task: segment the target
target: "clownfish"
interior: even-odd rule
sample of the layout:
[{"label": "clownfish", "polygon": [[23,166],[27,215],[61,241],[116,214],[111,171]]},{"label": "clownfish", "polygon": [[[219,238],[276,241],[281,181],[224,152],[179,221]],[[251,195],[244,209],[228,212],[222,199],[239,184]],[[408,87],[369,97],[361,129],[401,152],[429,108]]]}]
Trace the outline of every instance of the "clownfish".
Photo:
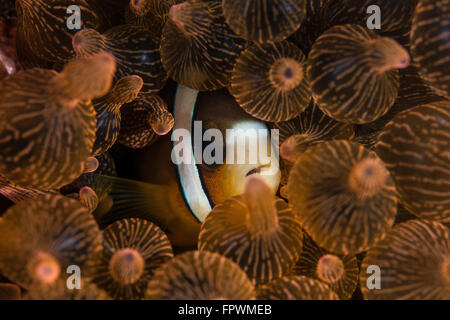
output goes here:
[{"label": "clownfish", "polygon": [[[278,190],[281,174],[279,168],[278,154],[279,150],[277,138],[266,123],[247,114],[226,90],[211,92],[200,92],[178,84],[172,109],[175,123],[171,134],[162,137],[150,146],[135,152],[132,158],[134,175],[137,181],[105,176],[98,176],[108,187],[108,193],[112,203],[112,209],[100,218],[100,224],[105,226],[119,219],[127,217],[137,217],[150,220],[158,224],[164,230],[175,247],[191,247],[196,246],[201,223],[207,216],[214,206],[233,196],[243,193],[246,180],[249,176],[256,174],[261,176],[274,193]],[[202,158],[209,145],[210,152],[213,145],[216,149],[207,154],[222,161],[208,161]],[[224,141],[214,141],[222,137]],[[188,158],[192,161],[182,161]],[[242,133],[249,136],[242,137]]]}]

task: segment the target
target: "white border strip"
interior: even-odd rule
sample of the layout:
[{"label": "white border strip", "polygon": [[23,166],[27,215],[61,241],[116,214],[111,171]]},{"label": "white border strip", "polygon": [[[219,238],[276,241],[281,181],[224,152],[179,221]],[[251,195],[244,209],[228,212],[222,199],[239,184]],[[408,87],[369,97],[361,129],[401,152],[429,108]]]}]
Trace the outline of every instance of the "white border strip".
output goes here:
[{"label": "white border strip", "polygon": [[[207,215],[211,212],[212,208],[208,198],[203,188],[195,161],[193,150],[191,147],[191,159],[193,159],[190,164],[186,164],[179,160],[179,155],[174,153],[178,163],[182,164],[177,165],[177,171],[179,176],[180,182],[185,199],[194,216],[201,222],[203,222]],[[188,130],[192,138],[192,127],[194,111],[199,91],[186,87],[182,85],[178,85],[176,92],[174,110],[174,117],[175,121],[173,130],[180,129],[184,129]]]}]

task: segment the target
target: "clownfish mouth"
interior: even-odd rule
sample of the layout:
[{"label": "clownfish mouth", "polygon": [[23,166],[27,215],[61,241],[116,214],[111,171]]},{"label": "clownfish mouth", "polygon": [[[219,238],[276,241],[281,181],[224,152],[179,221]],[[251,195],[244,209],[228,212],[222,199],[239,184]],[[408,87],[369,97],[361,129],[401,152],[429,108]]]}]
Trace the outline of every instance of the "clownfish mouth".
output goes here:
[{"label": "clownfish mouth", "polygon": [[265,168],[270,168],[270,164],[264,164],[266,165],[261,165],[256,168],[250,170],[246,175],[247,177],[255,174],[261,174],[262,169]]}]

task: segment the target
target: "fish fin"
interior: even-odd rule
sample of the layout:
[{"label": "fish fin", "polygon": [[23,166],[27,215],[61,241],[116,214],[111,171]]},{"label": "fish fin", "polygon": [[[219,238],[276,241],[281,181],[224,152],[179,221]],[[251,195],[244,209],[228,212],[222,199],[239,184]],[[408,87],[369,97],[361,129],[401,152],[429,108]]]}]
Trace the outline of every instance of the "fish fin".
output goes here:
[{"label": "fish fin", "polygon": [[103,189],[107,192],[113,203],[111,210],[99,219],[99,223],[101,227],[105,227],[113,222],[121,219],[133,217],[145,219],[153,222],[163,229],[167,229],[170,223],[172,213],[169,202],[170,200],[168,196],[173,190],[165,185],[161,185],[151,184],[135,180],[131,180],[117,177],[100,175],[95,175],[98,184],[103,186]]}]

